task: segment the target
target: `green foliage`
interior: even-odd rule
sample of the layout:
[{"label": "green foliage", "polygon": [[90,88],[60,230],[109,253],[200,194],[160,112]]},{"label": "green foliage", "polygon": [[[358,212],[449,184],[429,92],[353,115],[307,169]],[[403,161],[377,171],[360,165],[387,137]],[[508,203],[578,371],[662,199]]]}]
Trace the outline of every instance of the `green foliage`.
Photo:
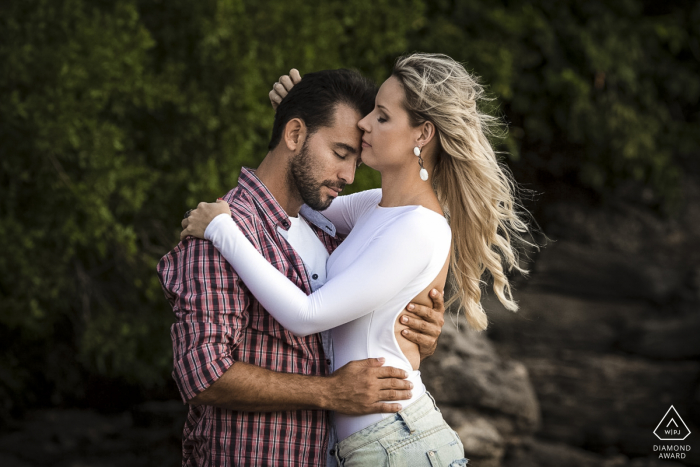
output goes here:
[{"label": "green foliage", "polygon": [[380,79],[394,56],[406,48],[408,34],[421,13],[420,3],[413,0],[305,3],[275,0],[264,2],[233,0],[92,2],[85,0],[12,1],[0,17],[0,121],[1,185],[0,200],[0,238],[8,248],[0,259],[0,353],[0,395],[5,411],[22,401],[48,397],[55,403],[82,398],[86,375],[93,374],[150,387],[165,384],[172,364],[168,328],[173,319],[155,274],[156,261],[177,242],[181,214],[200,200],[217,198],[235,185],[241,165],[255,166],[265,154],[273,116],[267,96],[271,83],[293,66],[303,71],[355,66]]},{"label": "green foliage", "polygon": [[433,3],[427,14],[426,26],[414,38],[412,45],[425,51],[442,52],[464,61],[481,77],[501,103],[511,126],[507,145],[512,158],[551,177],[568,177],[603,194],[612,193],[620,183],[635,180],[651,187],[668,203],[677,195],[676,157],[695,157],[700,143],[698,106],[700,94],[700,5],[696,2],[675,2],[663,6],[666,11],[650,11],[651,6],[637,0],[612,2],[569,0],[553,2],[543,0],[498,2],[475,1],[459,2],[441,0]]},{"label": "green foliage", "polygon": [[[558,178],[573,173],[580,183],[605,193],[627,179],[638,179],[671,197],[676,173],[674,159],[697,152],[700,42],[700,6],[688,3],[661,13],[646,11],[640,1],[603,2],[599,1],[519,2],[392,0],[325,1],[179,0],[11,0],[0,8],[0,239],[6,248],[0,260],[0,413],[22,403],[67,402],[80,398],[88,375],[118,379],[149,388],[168,383],[171,359],[168,329],[173,318],[154,272],[158,259],[177,242],[181,213],[201,200],[214,199],[234,187],[241,166],[256,166],[265,153],[273,117],[266,97],[272,83],[294,66],[303,72],[338,67],[356,68],[380,83],[388,75],[395,57],[411,50],[446,52],[480,74],[512,124],[508,144],[514,162]],[[357,174],[354,190],[378,187],[379,175],[364,167]]]}]

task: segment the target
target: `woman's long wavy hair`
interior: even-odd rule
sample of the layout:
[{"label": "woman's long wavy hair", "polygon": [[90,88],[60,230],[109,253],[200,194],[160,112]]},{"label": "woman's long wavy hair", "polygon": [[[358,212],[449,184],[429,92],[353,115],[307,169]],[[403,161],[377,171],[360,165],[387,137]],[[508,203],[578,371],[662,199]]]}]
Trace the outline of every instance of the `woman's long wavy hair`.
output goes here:
[{"label": "woman's long wavy hair", "polygon": [[447,307],[456,302],[464,309],[469,325],[478,330],[486,329],[489,322],[480,302],[482,278],[487,272],[493,278],[493,289],[499,300],[508,310],[517,311],[518,305],[513,299],[506,271],[516,270],[523,274],[528,272],[519,266],[517,249],[513,245],[514,240],[524,240],[522,234],[528,233],[528,226],[522,216],[524,212],[516,199],[517,188],[508,169],[499,162],[488,137],[498,136],[498,129],[502,127],[498,119],[480,111],[477,104],[485,99],[484,90],[463,66],[446,55],[415,53],[398,59],[391,74],[402,83],[405,94],[404,104],[414,127],[430,120],[435,126],[439,144],[432,180],[433,186],[449,220],[453,239],[453,246],[450,259],[450,285],[454,294],[447,300]]}]

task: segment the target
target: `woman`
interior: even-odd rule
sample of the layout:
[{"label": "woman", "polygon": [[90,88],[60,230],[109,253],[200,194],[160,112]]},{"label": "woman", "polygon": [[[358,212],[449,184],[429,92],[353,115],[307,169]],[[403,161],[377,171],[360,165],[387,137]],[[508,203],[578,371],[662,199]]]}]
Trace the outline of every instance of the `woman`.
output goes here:
[{"label": "woman", "polygon": [[340,466],[412,465],[467,465],[460,438],[445,423],[421,381],[417,358],[406,358],[394,335],[394,325],[405,303],[415,297],[426,301],[430,289],[444,287],[450,267],[455,295],[447,303],[459,302],[472,328],[485,329],[488,321],[480,303],[480,279],[486,271],[493,277],[495,293],[507,309],[516,310],[504,268],[520,270],[511,239],[528,229],[515,211],[514,184],[499,163],[487,138],[494,120],[478,111],[477,102],[484,91],[459,63],[441,54],[414,54],[398,60],[390,78],[385,81],[378,92],[374,110],[357,124],[362,131],[362,162],[382,173],[382,188],[337,198],[324,213],[341,233],[350,235],[327,261],[327,283],[309,296],[303,293],[257,252],[233,223],[227,203],[207,203],[191,214],[183,234],[194,234],[211,240],[233,267],[262,305],[286,328],[300,336],[332,328],[336,366],[367,357],[386,357],[386,365],[407,369],[413,384],[412,399],[402,402],[403,410],[397,414],[334,415],[339,441],[336,451]]}]

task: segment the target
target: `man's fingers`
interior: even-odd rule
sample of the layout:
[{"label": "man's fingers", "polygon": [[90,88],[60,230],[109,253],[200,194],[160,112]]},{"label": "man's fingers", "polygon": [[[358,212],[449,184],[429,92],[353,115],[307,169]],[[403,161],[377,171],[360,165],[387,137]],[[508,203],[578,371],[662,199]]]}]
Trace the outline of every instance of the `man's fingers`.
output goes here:
[{"label": "man's fingers", "polygon": [[378,403],[373,406],[376,408],[376,412],[373,409],[373,413],[396,413],[402,410],[401,404],[391,403]]},{"label": "man's fingers", "polygon": [[[432,308],[422,305],[411,303],[405,308],[409,311],[422,319],[430,322],[437,323],[437,317],[441,315],[438,311],[437,314]],[[402,318],[402,324],[403,322],[403,316]]]},{"label": "man's fingers", "polygon": [[278,82],[273,85],[273,90],[283,99],[288,93],[284,86]]},{"label": "man's fingers", "polygon": [[299,83],[302,79],[298,70],[294,68],[293,67],[290,71],[289,75],[292,81],[295,85]]},{"label": "man's fingers", "polygon": [[377,378],[397,378],[404,379],[408,377],[406,371],[397,368],[391,367],[382,367],[377,370]]},{"label": "man's fingers", "polygon": [[392,389],[380,391],[379,396],[382,401],[399,401],[411,399],[412,395],[411,390],[397,390]]},{"label": "man's fingers", "polygon": [[416,344],[420,347],[429,347],[433,346],[435,342],[435,338],[427,335],[415,332],[406,329],[402,331],[402,336],[411,342]]},{"label": "man's fingers", "polygon": [[379,381],[379,390],[411,390],[414,384],[409,381],[404,379],[392,378],[386,378]]},{"label": "man's fingers", "polygon": [[426,320],[422,319],[417,319],[404,315],[401,319],[401,323],[406,325],[413,330],[419,333],[428,333],[432,334],[434,330],[438,326],[431,326]]},{"label": "man's fingers", "polygon": [[[380,367],[384,364],[385,360],[386,359],[382,357],[380,358],[369,358],[362,361],[362,362],[365,366],[374,367]],[[386,367],[389,368],[393,368],[391,367]]]},{"label": "man's fingers", "polygon": [[445,309],[444,308],[444,291],[439,291],[436,289],[432,289],[429,295],[433,303],[433,309],[440,312],[444,313]]},{"label": "man's fingers", "polygon": [[279,79],[279,83],[283,85],[286,91],[289,92],[294,85],[289,75],[284,75]]}]

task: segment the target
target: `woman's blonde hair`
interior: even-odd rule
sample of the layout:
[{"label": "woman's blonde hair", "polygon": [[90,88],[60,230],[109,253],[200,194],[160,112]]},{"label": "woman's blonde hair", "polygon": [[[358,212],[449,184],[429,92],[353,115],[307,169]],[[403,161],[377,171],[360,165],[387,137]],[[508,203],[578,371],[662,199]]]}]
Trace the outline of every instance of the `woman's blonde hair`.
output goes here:
[{"label": "woman's blonde hair", "polygon": [[447,307],[458,300],[459,308],[464,308],[468,323],[477,330],[487,329],[488,321],[480,302],[482,277],[487,271],[493,279],[493,289],[499,300],[508,310],[517,311],[518,306],[512,297],[511,288],[505,271],[515,270],[527,274],[518,264],[518,251],[512,245],[513,240],[522,239],[521,234],[528,232],[528,227],[518,211],[520,207],[515,198],[516,186],[508,169],[499,162],[489,140],[501,125],[498,119],[481,112],[476,103],[484,100],[484,90],[462,65],[446,55],[415,53],[398,59],[392,73],[402,84],[405,94],[404,104],[414,127],[430,120],[435,127],[439,144],[432,180],[433,186],[450,222],[453,240],[450,262],[450,285],[454,293],[447,301]]}]

